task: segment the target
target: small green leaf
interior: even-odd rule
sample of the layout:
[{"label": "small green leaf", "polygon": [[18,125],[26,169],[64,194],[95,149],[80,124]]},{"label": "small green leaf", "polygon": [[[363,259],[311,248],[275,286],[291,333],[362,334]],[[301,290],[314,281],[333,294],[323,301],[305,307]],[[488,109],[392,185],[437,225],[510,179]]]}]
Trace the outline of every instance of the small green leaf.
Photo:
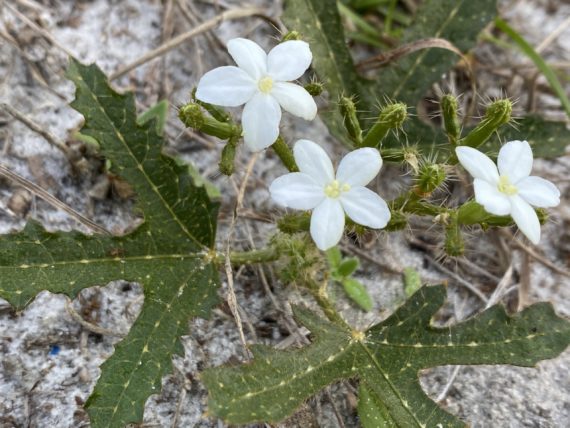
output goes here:
[{"label": "small green leaf", "polygon": [[337,272],[341,277],[347,277],[354,273],[359,266],[359,262],[357,258],[347,258],[342,260],[340,264],[338,265]]},{"label": "small green leaf", "polygon": [[407,297],[409,297],[421,288],[421,278],[419,272],[415,268],[411,267],[407,267],[403,269],[404,281],[404,290]]},{"label": "small green leaf", "polygon": [[326,251],[326,255],[330,268],[336,270],[341,262],[342,260],[342,255],[340,249],[336,246],[335,246]]},{"label": "small green leaf", "polygon": [[148,110],[140,114],[137,119],[137,125],[143,125],[152,120],[155,120],[156,131],[159,136],[163,134],[167,118],[169,105],[168,100],[162,100],[148,109]]},{"label": "small green leaf", "polygon": [[[296,319],[310,330],[315,340],[311,345],[296,350],[276,351],[266,347],[254,347],[254,361],[240,366],[212,368],[205,371],[201,377],[209,391],[209,411],[230,423],[243,424],[260,421],[277,422],[287,417],[303,402],[330,383],[343,379],[358,378],[364,385],[364,404],[359,406],[363,420],[369,426],[430,427],[465,427],[464,423],[443,410],[424,393],[418,379],[419,370],[442,365],[509,364],[531,367],[541,360],[558,356],[570,343],[570,322],[557,316],[549,303],[535,304],[512,316],[508,315],[502,306],[495,306],[468,320],[455,325],[440,328],[432,326],[432,318],[444,302],[447,290],[444,286],[422,287],[386,320],[365,332],[355,332],[323,320],[307,309],[296,307],[294,311]],[[379,417],[380,423],[374,425],[374,417]]]},{"label": "small green leaf", "polygon": [[353,278],[343,278],[341,282],[345,291],[347,295],[365,311],[371,311],[373,304],[372,300],[367,291],[365,286],[357,280]]}]

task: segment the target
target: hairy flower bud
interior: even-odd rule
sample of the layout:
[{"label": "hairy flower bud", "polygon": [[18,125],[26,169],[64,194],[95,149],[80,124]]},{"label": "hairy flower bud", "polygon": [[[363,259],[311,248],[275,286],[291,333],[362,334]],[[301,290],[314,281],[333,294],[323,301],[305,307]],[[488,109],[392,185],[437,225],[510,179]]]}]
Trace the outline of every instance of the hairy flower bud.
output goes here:
[{"label": "hairy flower bud", "polygon": [[406,104],[400,103],[390,103],[382,108],[380,111],[379,116],[375,124],[369,130],[362,143],[362,147],[379,147],[382,141],[387,135],[390,129],[398,129],[402,128],[404,122],[407,118],[407,108]]},{"label": "hairy flower bud", "polygon": [[312,81],[314,82],[309,83],[304,86],[304,89],[312,96],[317,96],[321,95],[324,90],[324,86],[323,83],[316,81]]},{"label": "hairy flower bud", "polygon": [[460,137],[461,128],[459,119],[458,118],[458,102],[456,97],[450,94],[447,94],[442,97],[440,104],[444,127],[449,140],[450,144],[455,145]]},{"label": "hairy flower bud", "polygon": [[440,186],[445,181],[446,177],[444,166],[440,164],[422,163],[419,169],[416,179],[415,192],[420,196],[428,196]]},{"label": "hairy flower bud", "polygon": [[240,135],[239,127],[226,122],[221,122],[214,118],[206,115],[204,113],[201,106],[196,103],[190,103],[180,108],[178,115],[180,119],[186,126],[202,132],[208,135],[214,136],[223,139],[229,139]]},{"label": "hairy flower bud", "polygon": [[458,219],[457,213],[451,213],[448,219],[448,223],[446,226],[446,232],[444,248],[447,255],[454,257],[462,256],[464,254],[465,248],[464,240],[461,231],[460,225]]},{"label": "hairy flower bud", "polygon": [[508,99],[502,99],[493,102],[488,106],[483,120],[464,138],[459,141],[459,144],[475,148],[485,143],[498,128],[511,120],[512,108],[512,102]]},{"label": "hairy flower bud", "polygon": [[361,143],[362,139],[362,131],[357,116],[356,111],[356,107],[352,98],[342,96],[340,99],[339,104],[340,110],[344,120],[344,125],[350,137],[358,147]]},{"label": "hairy flower bud", "polygon": [[221,159],[219,163],[219,168],[221,173],[228,176],[232,175],[234,171],[235,158],[237,147],[237,139],[233,138],[235,139],[230,139],[223,149],[221,155]]}]

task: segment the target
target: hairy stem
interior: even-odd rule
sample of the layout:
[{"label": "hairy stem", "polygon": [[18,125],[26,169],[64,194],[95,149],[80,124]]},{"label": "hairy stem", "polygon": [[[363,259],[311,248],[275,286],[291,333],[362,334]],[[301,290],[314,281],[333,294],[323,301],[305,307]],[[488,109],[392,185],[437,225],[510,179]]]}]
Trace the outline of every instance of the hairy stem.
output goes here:
[{"label": "hairy stem", "polygon": [[333,302],[329,298],[326,290],[327,280],[322,286],[312,279],[307,279],[305,282],[306,287],[314,298],[323,311],[326,317],[332,322],[349,330],[351,330],[351,328],[341,316],[335,308]]},{"label": "hairy stem", "polygon": [[291,172],[298,172],[299,169],[295,161],[293,153],[291,149],[280,135],[272,146],[271,146],[275,152],[279,157],[287,169]]},{"label": "hairy stem", "polygon": [[[262,249],[239,252],[241,251],[232,251],[230,254],[230,260],[232,265],[240,265],[258,263],[271,262],[279,259],[281,255],[279,251],[274,246],[270,246]],[[224,253],[217,253],[216,256],[217,261],[222,262],[226,259]]]}]

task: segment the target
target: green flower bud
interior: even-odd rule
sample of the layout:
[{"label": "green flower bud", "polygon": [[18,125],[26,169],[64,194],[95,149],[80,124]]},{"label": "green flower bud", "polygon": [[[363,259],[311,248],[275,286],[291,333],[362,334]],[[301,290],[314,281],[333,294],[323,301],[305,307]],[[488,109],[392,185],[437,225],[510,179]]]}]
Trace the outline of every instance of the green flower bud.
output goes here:
[{"label": "green flower bud", "polygon": [[440,103],[445,131],[448,137],[450,144],[457,145],[457,142],[460,137],[461,127],[458,117],[458,102],[456,97],[450,94],[448,94],[443,96]]},{"label": "green flower bud", "polygon": [[445,169],[443,165],[439,164],[423,163],[420,167],[416,178],[415,193],[422,197],[428,196],[440,186],[445,181],[446,177]]},{"label": "green flower bud", "polygon": [[484,117],[480,124],[475,128],[464,138],[459,141],[459,145],[464,145],[476,148],[485,143],[498,128],[511,120],[512,108],[512,102],[508,99],[502,99],[493,102],[488,106]]},{"label": "green flower bud", "polygon": [[233,138],[235,139],[230,139],[223,149],[221,155],[221,159],[219,163],[219,168],[221,173],[228,176],[232,175],[234,171],[235,159],[237,148],[237,139]]},{"label": "green flower bud", "polygon": [[196,103],[190,103],[180,108],[178,115],[180,119],[186,126],[202,132],[209,135],[217,137],[221,139],[229,139],[233,137],[239,137],[241,133],[240,128],[228,122],[221,122],[214,118],[206,115],[204,113],[201,106]]},{"label": "green flower bud", "polygon": [[300,32],[293,30],[294,31],[290,31],[283,36],[281,42],[289,41],[294,40],[302,40],[302,37]]},{"label": "green flower bud", "polygon": [[324,90],[324,86],[322,82],[314,81],[310,83],[305,85],[304,88],[312,97],[320,96]]},{"label": "green flower bud", "polygon": [[407,108],[406,104],[400,103],[391,103],[381,108],[377,121],[370,129],[366,135],[361,145],[363,147],[373,147],[378,148],[383,140],[391,129],[400,129],[407,118]]},{"label": "green flower bud", "polygon": [[461,231],[460,225],[458,219],[457,213],[452,213],[449,217],[447,226],[446,227],[445,245],[444,246],[446,254],[450,256],[455,257],[461,256],[464,254],[465,248],[463,237]]},{"label": "green flower bud", "polygon": [[356,107],[352,98],[342,96],[339,103],[340,108],[344,121],[344,125],[351,139],[354,141],[355,145],[359,146],[362,140],[362,131],[357,116],[356,111]]}]

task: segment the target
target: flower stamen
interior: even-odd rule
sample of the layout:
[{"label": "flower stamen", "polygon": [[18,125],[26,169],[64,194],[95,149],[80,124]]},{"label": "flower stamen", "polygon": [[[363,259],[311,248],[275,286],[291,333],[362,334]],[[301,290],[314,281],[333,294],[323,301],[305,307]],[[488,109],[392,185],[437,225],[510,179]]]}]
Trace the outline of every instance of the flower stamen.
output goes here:
[{"label": "flower stamen", "polygon": [[499,179],[498,190],[502,193],[507,195],[510,196],[516,195],[518,192],[518,188],[510,182],[509,177],[506,175],[501,175]]},{"label": "flower stamen", "polygon": [[342,192],[346,192],[350,190],[351,186],[350,185],[345,183],[341,185],[336,179],[329,184],[325,187],[324,192],[327,197],[334,199],[338,198],[341,194]]},{"label": "flower stamen", "polygon": [[272,92],[271,91],[273,87],[273,80],[270,76],[266,76],[262,78],[261,78],[258,83],[258,87],[261,92],[266,94],[270,92]]}]

